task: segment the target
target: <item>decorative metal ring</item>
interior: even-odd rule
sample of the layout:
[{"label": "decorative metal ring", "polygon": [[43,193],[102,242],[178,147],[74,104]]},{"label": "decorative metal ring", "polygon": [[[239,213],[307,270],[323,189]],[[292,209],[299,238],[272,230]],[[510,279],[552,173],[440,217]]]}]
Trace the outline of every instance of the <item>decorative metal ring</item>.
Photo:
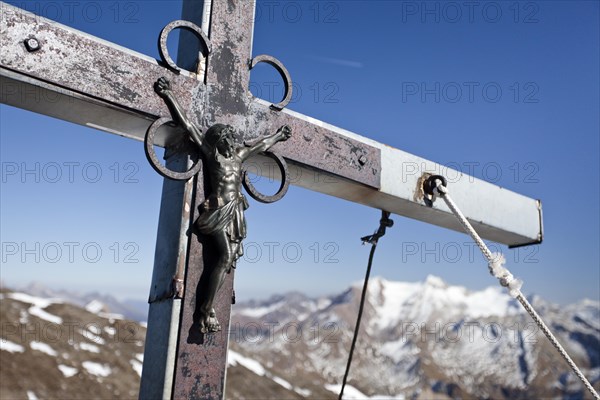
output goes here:
[{"label": "decorative metal ring", "polygon": [[247,170],[244,170],[244,174],[242,182],[244,187],[250,196],[256,200],[263,203],[272,203],[279,200],[285,196],[289,187],[289,174],[286,162],[283,157],[273,152],[267,151],[269,152],[260,153],[271,158],[276,162],[281,172],[281,184],[276,194],[269,196],[263,194],[257,191],[256,189],[250,181]]},{"label": "decorative metal ring", "polygon": [[292,95],[292,81],[289,72],[279,60],[272,56],[263,54],[253,58],[250,65],[250,69],[253,69],[259,62],[264,62],[274,67],[278,71],[282,78],[284,82],[284,98],[278,103],[270,105],[273,108],[280,111],[291,101]]},{"label": "decorative metal ring", "polygon": [[201,170],[202,165],[199,158],[189,171],[185,172],[175,172],[162,165],[159,160],[154,149],[155,134],[159,127],[173,121],[167,117],[163,117],[156,120],[148,129],[144,138],[145,148],[145,153],[148,160],[151,165],[155,170],[157,172],[164,177],[174,180],[180,180],[185,181],[197,174]]},{"label": "decorative metal ring", "polygon": [[195,34],[205,47],[207,50],[207,54],[211,52],[211,42],[202,30],[202,29],[195,24],[191,22],[183,20],[175,20],[165,26],[160,33],[158,45],[161,58],[171,69],[179,73],[181,70],[172,59],[169,54],[167,46],[167,40],[168,36],[173,29],[180,28],[188,30]]}]

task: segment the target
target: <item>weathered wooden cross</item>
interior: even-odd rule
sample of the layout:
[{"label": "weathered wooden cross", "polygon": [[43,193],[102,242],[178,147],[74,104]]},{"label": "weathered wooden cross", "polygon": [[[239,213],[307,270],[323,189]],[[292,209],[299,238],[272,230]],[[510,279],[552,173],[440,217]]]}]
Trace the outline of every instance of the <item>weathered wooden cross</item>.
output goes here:
[{"label": "weathered wooden cross", "polygon": [[[458,231],[463,229],[446,207],[438,202],[431,207],[425,206],[421,183],[427,171],[440,171],[439,165],[303,115],[285,109],[285,99],[277,106],[253,97],[248,90],[250,70],[254,63],[270,59],[252,57],[254,2],[246,0],[210,1],[184,0],[183,19],[200,25],[208,40],[206,47],[182,33],[177,65],[187,69],[176,73],[161,62],[2,3],[0,73],[4,103],[142,141],[148,128],[157,118],[170,116],[169,111],[152,87],[159,77],[167,77],[183,108],[203,131],[215,123],[229,124],[239,133],[238,141],[254,141],[266,132],[272,133],[285,124],[293,130],[292,139],[274,146],[295,171],[296,184],[316,191]],[[203,171],[196,178],[187,182],[164,180],[150,301],[150,309],[140,398],[221,398],[224,392],[233,273],[229,275],[224,287],[217,295],[216,309],[223,331],[207,335],[199,334],[196,307],[200,276],[205,266],[215,261],[212,251],[203,247],[204,240],[188,233],[192,221],[197,219],[204,196]],[[453,196],[483,238],[512,246],[540,243],[542,234],[541,203],[469,176],[452,184]],[[176,134],[172,132],[156,140],[165,150],[166,166],[173,170],[188,170],[190,158],[171,140]],[[173,276],[184,280],[184,286],[173,287]],[[34,98],[22,95],[32,91],[48,94]],[[314,179],[315,172],[327,175],[334,180]],[[273,62],[287,80],[285,69]]]}]

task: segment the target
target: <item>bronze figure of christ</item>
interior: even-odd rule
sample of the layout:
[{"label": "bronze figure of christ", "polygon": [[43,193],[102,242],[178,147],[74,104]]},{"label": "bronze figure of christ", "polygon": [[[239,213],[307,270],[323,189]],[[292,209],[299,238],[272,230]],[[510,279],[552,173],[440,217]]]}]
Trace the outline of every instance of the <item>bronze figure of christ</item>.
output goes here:
[{"label": "bronze figure of christ", "polygon": [[216,317],[213,305],[216,294],[223,284],[226,276],[236,265],[237,260],[243,255],[242,241],[246,236],[246,224],[243,212],[248,208],[248,203],[241,191],[243,173],[242,168],[243,162],[256,153],[265,152],[278,142],[288,140],[291,135],[291,129],[287,126],[283,126],[275,133],[262,139],[252,146],[235,146],[232,126],[214,123],[205,133],[189,119],[172,92],[168,81],[161,77],[154,85],[156,93],[163,98],[171,113],[173,120],[187,131],[193,141],[202,151],[209,179],[210,191],[201,207],[202,211],[195,224],[199,232],[213,238],[218,256],[216,263],[206,270],[206,292],[201,298],[198,305],[200,317],[199,326],[202,333],[216,332],[222,330]]}]

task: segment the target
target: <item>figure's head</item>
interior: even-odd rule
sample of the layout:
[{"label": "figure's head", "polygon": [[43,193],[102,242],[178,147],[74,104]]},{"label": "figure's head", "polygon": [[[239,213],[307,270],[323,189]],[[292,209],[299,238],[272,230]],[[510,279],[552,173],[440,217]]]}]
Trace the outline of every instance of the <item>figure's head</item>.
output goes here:
[{"label": "figure's head", "polygon": [[205,140],[211,147],[216,149],[219,153],[227,157],[231,156],[234,150],[233,129],[230,125],[220,124],[215,124],[208,129],[205,136]]}]

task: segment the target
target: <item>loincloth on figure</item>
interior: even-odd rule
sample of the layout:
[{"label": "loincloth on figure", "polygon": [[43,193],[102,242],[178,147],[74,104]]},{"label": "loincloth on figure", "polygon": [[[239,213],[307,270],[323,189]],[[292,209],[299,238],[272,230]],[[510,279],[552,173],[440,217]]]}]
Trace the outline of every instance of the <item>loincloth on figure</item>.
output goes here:
[{"label": "loincloth on figure", "polygon": [[225,230],[229,239],[232,248],[235,252],[232,267],[235,268],[236,262],[243,254],[242,242],[247,233],[244,212],[249,206],[248,202],[245,196],[241,193],[236,198],[221,206],[213,207],[214,199],[207,199],[201,206],[202,212],[195,222],[196,226],[201,233],[207,235],[212,235],[217,232]]}]

